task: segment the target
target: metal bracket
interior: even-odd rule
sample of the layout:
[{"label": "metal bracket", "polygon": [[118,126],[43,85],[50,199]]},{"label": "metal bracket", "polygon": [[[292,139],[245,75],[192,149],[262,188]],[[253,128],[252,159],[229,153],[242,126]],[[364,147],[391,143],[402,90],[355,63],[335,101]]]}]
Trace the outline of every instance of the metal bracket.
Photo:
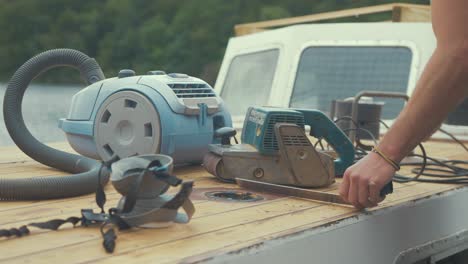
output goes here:
[{"label": "metal bracket", "polygon": [[89,226],[96,223],[102,223],[106,222],[109,218],[108,214],[104,213],[94,213],[92,209],[82,209],[81,211],[83,219],[82,221],[82,225],[85,226]]},{"label": "metal bracket", "polygon": [[446,237],[436,240],[430,241],[422,245],[416,247],[410,248],[400,253],[395,260],[394,264],[411,264],[426,259],[430,261],[429,263],[434,264],[438,261],[448,257],[456,254],[464,250],[468,249],[468,230],[463,230],[461,231]]}]

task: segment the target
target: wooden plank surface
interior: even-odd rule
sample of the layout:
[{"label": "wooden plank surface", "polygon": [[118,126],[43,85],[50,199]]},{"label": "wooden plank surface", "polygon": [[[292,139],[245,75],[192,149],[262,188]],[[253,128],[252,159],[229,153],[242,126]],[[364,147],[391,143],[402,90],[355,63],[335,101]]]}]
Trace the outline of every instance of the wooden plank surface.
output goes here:
[{"label": "wooden plank surface", "polygon": [[[71,263],[94,262],[118,262],[124,263],[145,262],[161,263],[192,262],[207,258],[210,256],[241,249],[260,243],[265,240],[286,236],[296,232],[325,225],[334,221],[357,215],[359,212],[352,208],[290,197],[271,196],[264,200],[256,202],[222,202],[210,200],[203,193],[207,191],[230,189],[238,189],[236,185],[220,183],[199,166],[176,169],[176,174],[183,179],[193,179],[195,183],[195,190],[192,197],[197,211],[189,224],[175,224],[167,228],[159,229],[133,229],[118,233],[116,252],[111,255],[104,252],[99,227],[77,227],[65,226],[59,231],[48,231],[32,229],[33,234],[22,238],[0,239],[0,262],[11,263],[37,262],[41,263],[62,262]],[[93,195],[66,199],[30,202],[0,202],[0,229],[20,226],[27,223],[79,215],[81,208],[96,208]],[[39,164],[31,160],[15,148],[0,148],[0,176],[11,178],[62,174],[61,172]],[[403,184],[395,183],[395,192],[391,195],[378,207],[371,210],[377,210],[460,187],[447,184],[432,184],[411,182]],[[425,145],[429,155],[440,158],[457,159],[468,159],[468,155],[461,147],[450,143],[435,142]],[[107,205],[112,207],[120,197],[109,183],[106,188],[108,200]],[[338,183],[323,190],[330,192],[337,193]],[[58,148],[69,149],[65,144],[54,144]]]},{"label": "wooden plank surface", "polygon": [[364,7],[327,12],[302,16],[255,22],[235,25],[234,29],[236,36],[240,36],[263,31],[269,28],[288,26],[296,24],[300,24],[323,21],[326,20],[350,17],[356,17],[364,15],[386,12],[392,11],[393,21],[396,22],[430,22],[430,5],[403,4],[399,3],[394,3],[392,4],[386,4]]},{"label": "wooden plank surface", "polygon": [[431,13],[430,8],[421,8],[410,6],[401,6],[397,8],[401,9],[399,11],[400,15],[398,20],[394,20],[394,22],[429,22],[432,20],[431,17]]}]

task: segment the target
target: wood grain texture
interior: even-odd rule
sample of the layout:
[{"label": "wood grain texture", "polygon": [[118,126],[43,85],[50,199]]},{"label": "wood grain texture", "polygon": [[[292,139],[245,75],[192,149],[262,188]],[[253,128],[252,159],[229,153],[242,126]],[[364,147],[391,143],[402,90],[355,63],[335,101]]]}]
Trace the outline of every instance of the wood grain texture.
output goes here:
[{"label": "wood grain texture", "polygon": [[257,22],[241,24],[236,25],[234,29],[236,36],[240,36],[254,33],[264,31],[270,28],[273,28],[308,23],[334,19],[350,17],[355,17],[372,14],[386,12],[392,12],[392,22],[431,22],[430,11],[430,6],[426,5],[403,4],[399,3],[395,3],[393,4],[387,4],[342,10],[294,17]]},{"label": "wood grain texture", "polygon": [[400,22],[430,22],[431,20],[431,14],[430,9],[419,8],[415,8],[412,6],[402,6],[401,9],[401,15],[399,23]]},{"label": "wood grain texture", "polygon": [[[191,222],[187,225],[177,224],[161,229],[134,229],[118,233],[117,246],[114,255],[106,254],[101,245],[101,235],[97,227],[78,227],[64,226],[59,232],[31,229],[33,234],[22,238],[0,239],[0,262],[11,263],[37,262],[41,263],[62,262],[71,263],[94,262],[122,262],[135,263],[148,262],[159,263],[192,262],[259,244],[263,241],[282,237],[305,230],[316,228],[338,220],[356,216],[361,213],[350,207],[327,204],[309,200],[290,197],[275,197],[256,202],[245,203],[237,202],[223,202],[208,200],[204,194],[205,191],[229,189],[239,189],[236,185],[220,183],[199,166],[191,167],[177,168],[175,172],[180,178],[195,180],[193,200],[197,210]],[[29,222],[40,221],[79,215],[81,208],[97,208],[92,195],[66,199],[31,202],[0,202],[0,228],[18,227]],[[0,175],[10,177],[31,177],[45,175],[59,175],[64,173],[36,163],[22,154],[16,148],[0,149]],[[403,184],[394,183],[395,191],[380,206],[371,210],[379,210],[413,200],[426,197],[457,188],[459,186],[446,184],[432,184],[411,182]],[[425,144],[429,155],[440,158],[459,159],[468,159],[468,154],[456,144],[437,142]],[[108,199],[107,206],[113,206],[120,197],[109,184],[106,188]],[[337,183],[322,190],[336,193],[340,179]],[[56,144],[59,148],[70,149],[65,144]],[[409,168],[404,167],[402,172],[408,172]]]}]

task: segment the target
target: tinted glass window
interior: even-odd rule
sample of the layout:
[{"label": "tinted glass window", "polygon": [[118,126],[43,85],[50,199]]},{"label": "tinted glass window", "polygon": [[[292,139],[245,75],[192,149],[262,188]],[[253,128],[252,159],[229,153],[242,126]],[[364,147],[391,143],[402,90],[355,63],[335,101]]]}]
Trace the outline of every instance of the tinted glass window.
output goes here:
[{"label": "tinted glass window", "polygon": [[279,49],[271,50],[248,54],[238,56],[233,59],[229,68],[224,84],[221,95],[228,107],[232,115],[244,115],[249,106],[259,106],[266,105],[269,97],[273,80],[279,53]]},{"label": "tinted glass window", "polygon": [[[359,91],[368,90],[401,92],[406,93],[409,77],[412,58],[412,53],[410,49],[403,47],[367,47],[328,46],[324,47],[308,47],[301,56],[291,99],[290,106],[300,108],[311,108],[329,112],[331,101],[335,99],[344,99],[356,95]],[[395,99],[376,100],[385,102],[383,118],[390,119],[396,117],[403,107],[403,101]]]}]

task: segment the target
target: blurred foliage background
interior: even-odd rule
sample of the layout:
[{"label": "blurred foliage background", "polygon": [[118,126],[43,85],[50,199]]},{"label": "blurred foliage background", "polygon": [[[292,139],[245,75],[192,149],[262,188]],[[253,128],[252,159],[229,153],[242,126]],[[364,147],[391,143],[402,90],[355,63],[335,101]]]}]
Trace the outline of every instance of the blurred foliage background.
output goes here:
[{"label": "blurred foliage background", "polygon": [[[394,2],[403,2],[421,4],[429,4],[429,0],[393,1],[379,0],[244,0],[73,0],[0,0],[0,27],[2,31],[0,35],[0,82],[6,82],[18,67],[35,54],[50,49],[63,47],[77,49],[97,59],[108,77],[113,76],[122,68],[134,69],[139,74],[158,69],[170,72],[182,72],[205,79],[213,85],[229,38],[233,35],[233,28],[235,24],[310,14]],[[41,78],[41,82],[79,83],[78,75],[66,70],[57,70]],[[373,21],[382,20],[385,13],[357,18],[352,18],[351,21]]]}]

